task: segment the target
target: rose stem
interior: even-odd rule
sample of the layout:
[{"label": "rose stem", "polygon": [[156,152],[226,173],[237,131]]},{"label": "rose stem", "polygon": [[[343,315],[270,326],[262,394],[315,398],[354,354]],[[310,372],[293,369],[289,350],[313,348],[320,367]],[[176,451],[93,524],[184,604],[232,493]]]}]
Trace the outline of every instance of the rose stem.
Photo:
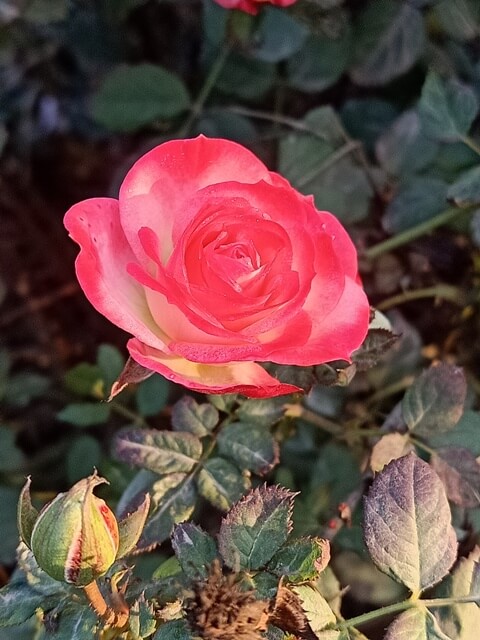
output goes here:
[{"label": "rose stem", "polygon": [[100,590],[96,581],[93,581],[84,587],[84,591],[92,607],[99,617],[103,619],[106,624],[120,629],[124,627],[128,621],[129,615],[128,611],[117,611],[115,610],[107,604]]},{"label": "rose stem", "polygon": [[365,250],[362,254],[369,259],[374,259],[387,252],[404,245],[436,228],[449,222],[462,213],[469,213],[475,210],[477,206],[463,207],[465,208],[453,207],[448,209],[434,217],[424,222],[402,232]]}]

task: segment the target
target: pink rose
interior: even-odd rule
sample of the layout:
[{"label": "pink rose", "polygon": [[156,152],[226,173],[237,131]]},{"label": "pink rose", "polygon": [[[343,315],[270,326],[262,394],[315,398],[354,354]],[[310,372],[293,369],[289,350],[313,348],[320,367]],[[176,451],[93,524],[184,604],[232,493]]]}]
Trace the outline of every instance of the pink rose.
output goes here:
[{"label": "pink rose", "polygon": [[298,0],[214,0],[221,6],[228,9],[237,9],[255,15],[257,14],[262,4],[270,4],[281,7],[286,7],[293,4]]},{"label": "pink rose", "polygon": [[76,262],[77,277],[89,301],[109,320],[134,336],[127,344],[131,357],[139,364],[189,388],[210,393],[237,392],[253,397],[269,397],[299,390],[295,386],[280,383],[256,363],[269,361],[289,365],[314,365],[337,359],[347,359],[364,341],[369,321],[369,305],[357,275],[357,254],[348,234],[332,214],[315,209],[313,198],[300,195],[283,177],[270,171],[250,151],[232,141],[201,137],[167,142],[151,150],[134,164],[121,186],[119,199],[93,198],[74,205],[67,213],[64,222],[72,237],[82,247]]}]

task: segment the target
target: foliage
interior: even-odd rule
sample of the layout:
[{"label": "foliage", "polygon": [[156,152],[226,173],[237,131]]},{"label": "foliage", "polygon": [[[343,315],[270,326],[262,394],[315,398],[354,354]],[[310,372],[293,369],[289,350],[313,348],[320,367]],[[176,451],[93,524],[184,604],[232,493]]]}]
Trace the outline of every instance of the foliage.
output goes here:
[{"label": "foliage", "polygon": [[[0,403],[0,456],[1,546],[0,633],[14,639],[111,638],[164,640],[215,637],[215,624],[225,625],[225,609],[236,611],[235,637],[279,639],[472,639],[480,625],[480,429],[478,363],[480,151],[480,12],[476,0],[299,0],[288,9],[266,6],[255,16],[226,11],[211,0],[33,0],[0,2],[0,149],[4,163],[0,169],[8,241],[12,220],[18,219],[21,250],[31,227],[41,249],[16,275],[0,280]],[[41,228],[77,198],[115,191],[131,163],[160,141],[200,134],[242,141],[324,210],[331,210],[347,225],[358,249],[363,283],[376,310],[367,339],[351,360],[307,368],[264,365],[282,380],[303,387],[307,393],[263,400],[191,394],[125,360],[123,341],[86,306],[75,306],[76,290],[58,299],[51,290],[73,276],[71,256],[57,259],[57,235],[43,236]],[[97,581],[107,608],[104,612],[85,590],[48,577],[17,535],[16,505],[32,516],[21,487],[31,474],[35,510],[95,470],[110,482],[98,491],[117,516],[123,542],[116,563]],[[35,177],[18,187],[32,193],[32,214],[20,203],[16,211],[6,182],[15,165]],[[22,272],[32,272],[32,304],[23,305]],[[42,260],[52,263],[37,298],[35,273]],[[58,151],[53,183],[38,167]],[[59,322],[64,332],[53,339],[44,327]],[[142,525],[149,494],[150,510],[138,541],[135,531]],[[37,352],[50,354],[47,366]]]}]

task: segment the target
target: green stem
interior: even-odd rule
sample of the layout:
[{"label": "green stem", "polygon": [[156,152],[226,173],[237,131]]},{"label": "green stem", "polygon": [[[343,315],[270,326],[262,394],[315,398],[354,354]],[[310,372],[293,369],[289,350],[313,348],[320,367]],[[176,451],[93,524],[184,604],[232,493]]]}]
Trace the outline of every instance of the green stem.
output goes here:
[{"label": "green stem", "polygon": [[464,136],[466,137],[462,137],[461,141],[472,150],[479,155],[480,155],[480,147],[473,139],[468,136]]},{"label": "green stem", "polygon": [[384,311],[401,304],[414,300],[429,298],[437,298],[447,300],[461,307],[465,305],[465,294],[458,288],[450,285],[442,284],[421,289],[406,291],[391,297],[383,301],[377,305],[378,310]]},{"label": "green stem", "polygon": [[296,181],[296,187],[300,189],[304,188],[304,187],[345,156],[359,149],[360,143],[354,140],[350,140],[334,152],[322,163],[314,168]]},{"label": "green stem", "polygon": [[367,406],[370,406],[391,396],[403,391],[411,385],[414,379],[414,376],[408,375],[397,381],[381,389],[372,395],[366,402]]},{"label": "green stem", "polygon": [[420,606],[432,608],[438,608],[451,606],[457,604],[477,603],[480,597],[471,595],[454,598],[449,598],[421,599],[417,600],[410,598],[398,603],[395,603],[337,623],[331,629],[338,630],[343,630],[359,626],[385,616],[407,610],[414,607]]},{"label": "green stem", "polygon": [[119,415],[127,419],[132,421],[135,426],[139,426],[145,428],[150,428],[150,426],[145,420],[142,416],[132,411],[123,405],[120,404],[113,400],[109,404],[112,410]]},{"label": "green stem", "polygon": [[411,443],[415,445],[417,447],[430,455],[435,455],[436,451],[435,450],[416,438],[415,436],[411,435],[409,437]]},{"label": "green stem", "polygon": [[372,260],[387,252],[400,247],[425,234],[449,222],[462,213],[471,212],[479,207],[470,206],[470,207],[461,208],[453,207],[448,209],[434,217],[402,232],[365,250],[363,255],[367,258]]},{"label": "green stem", "polygon": [[212,65],[210,69],[203,85],[190,111],[189,115],[178,132],[178,137],[183,138],[188,135],[193,124],[200,114],[224,67],[231,50],[229,46],[222,47],[218,56]]},{"label": "green stem", "polygon": [[343,434],[344,430],[340,425],[300,405],[285,405],[286,411],[285,415],[289,417],[299,418],[306,421],[315,426],[316,426],[329,433],[336,436]]}]

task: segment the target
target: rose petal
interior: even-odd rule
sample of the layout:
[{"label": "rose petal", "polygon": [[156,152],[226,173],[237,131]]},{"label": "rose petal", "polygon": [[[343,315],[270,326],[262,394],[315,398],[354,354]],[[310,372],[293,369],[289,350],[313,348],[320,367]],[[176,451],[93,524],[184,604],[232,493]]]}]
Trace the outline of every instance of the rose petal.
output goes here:
[{"label": "rose petal", "polygon": [[[140,261],[144,260],[144,254],[138,236],[139,226],[150,227],[158,235],[162,249],[162,261],[165,262],[194,212],[184,207],[184,203],[203,187],[222,182],[240,179],[245,183],[253,183],[263,180],[269,181],[270,172],[258,158],[244,147],[234,142],[220,139],[208,139],[203,136],[194,139],[169,141],[155,148],[140,158],[129,171],[120,189],[120,211],[122,226],[135,254]],[[141,210],[141,223],[138,217]]]},{"label": "rose petal", "polygon": [[251,397],[261,398],[278,396],[303,391],[298,387],[280,382],[271,376],[259,365],[253,362],[232,362],[221,365],[210,365],[194,363],[181,357],[169,355],[147,346],[136,339],[132,339],[126,344],[131,356],[138,363],[159,373],[168,379],[200,392],[213,393],[238,393]]},{"label": "rose petal", "polygon": [[64,218],[64,223],[73,240],[80,245],[81,250],[76,260],[76,271],[79,282],[86,296],[95,308],[117,326],[158,348],[165,348],[169,339],[157,326],[148,307],[143,287],[138,284],[126,271],[126,264],[134,258],[119,222],[118,205],[117,200],[106,198],[93,198],[76,204],[69,209]]}]

